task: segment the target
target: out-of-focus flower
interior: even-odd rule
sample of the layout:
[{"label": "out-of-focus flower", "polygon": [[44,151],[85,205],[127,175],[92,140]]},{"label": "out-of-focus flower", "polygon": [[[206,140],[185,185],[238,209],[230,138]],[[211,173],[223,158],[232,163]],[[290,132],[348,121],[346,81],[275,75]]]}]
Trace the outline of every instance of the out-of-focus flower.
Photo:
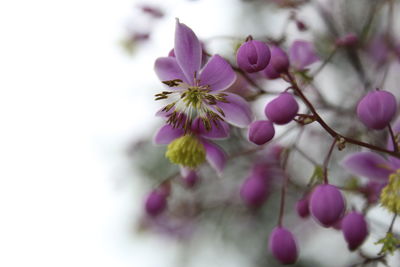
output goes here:
[{"label": "out-of-focus flower", "polygon": [[300,217],[305,218],[309,216],[309,201],[308,197],[306,197],[301,199],[296,202],[296,209],[297,213]]},{"label": "out-of-focus flower", "polygon": [[249,73],[257,72],[263,70],[267,66],[270,61],[271,55],[270,51],[267,45],[263,42],[256,40],[250,40],[243,43],[238,49],[236,57],[238,65],[241,69]]},{"label": "out-of-focus flower", "polygon": [[365,219],[364,215],[357,212],[349,212],[341,221],[341,228],[345,239],[348,244],[349,250],[353,251],[359,247],[365,240],[369,233],[367,223]]},{"label": "out-of-focus flower", "polygon": [[252,142],[258,145],[262,145],[270,141],[274,137],[275,133],[273,123],[267,120],[259,120],[251,123],[248,130],[248,139]]},{"label": "out-of-focus flower", "polygon": [[290,60],[292,67],[296,69],[297,70],[303,70],[310,65],[320,60],[318,56],[312,43],[306,41],[300,40],[298,40],[293,42],[290,48],[289,55]]},{"label": "out-of-focus flower", "polygon": [[358,104],[357,109],[357,113],[358,117],[363,123],[363,124],[369,128],[379,130],[383,129],[388,126],[391,121],[394,117],[397,109],[397,104],[395,96],[391,93],[387,91],[379,90],[370,92],[362,98]]},{"label": "out-of-focus flower", "polygon": [[199,182],[199,177],[196,171],[193,169],[183,167],[181,170],[182,181],[185,186],[190,189],[195,187]]},{"label": "out-of-focus flower", "polygon": [[266,77],[270,79],[274,79],[279,78],[282,73],[287,72],[287,71],[289,67],[289,59],[285,51],[283,50],[279,47],[274,45],[270,45],[271,57],[270,61],[266,68],[262,70],[262,74]]},{"label": "out-of-focus flower", "polygon": [[229,137],[229,127],[225,122],[221,121],[216,122],[218,126],[213,127],[209,130],[206,129],[200,119],[196,117],[191,126],[190,131],[185,133],[183,129],[179,128],[175,128],[169,124],[165,125],[159,129],[154,138],[154,142],[157,144],[168,144],[166,155],[173,163],[194,169],[207,160],[212,167],[220,174],[221,174],[226,162],[226,156],[221,148],[208,139],[223,139]]},{"label": "out-of-focus flower", "polygon": [[298,103],[290,93],[285,92],[282,93],[267,104],[264,111],[268,119],[274,123],[279,124],[284,124],[288,123],[293,120],[297,113],[299,108]]},{"label": "out-of-focus flower", "polygon": [[310,211],[314,219],[322,225],[322,226],[327,227],[331,226],[339,220],[343,214],[345,210],[345,201],[339,189],[332,185],[327,184],[323,184],[316,187],[311,194],[309,204]]},{"label": "out-of-focus flower", "polygon": [[[249,105],[244,99],[237,95],[223,91],[231,86],[234,81],[236,76],[228,62],[218,55],[212,56],[205,66],[201,69],[202,55],[202,50],[201,45],[194,32],[188,27],[177,20],[176,26],[174,51],[175,57],[166,57],[158,58],[155,63],[155,71],[161,81],[168,86],[171,91],[165,91],[156,95],[156,100],[165,99],[171,99],[173,102],[165,106],[162,111],[168,113],[169,118],[167,122],[175,127],[182,126],[187,129],[191,125],[190,121],[195,117],[200,117],[207,129],[210,130],[213,124],[219,121],[226,121],[238,127],[246,127],[252,120],[252,114]],[[186,114],[182,117],[180,114]]]},{"label": "out-of-focus flower", "polygon": [[357,44],[359,40],[357,35],[354,33],[349,33],[337,39],[335,43],[338,46],[353,46]]},{"label": "out-of-focus flower", "polygon": [[145,13],[153,17],[158,19],[163,17],[164,15],[163,11],[160,9],[153,6],[145,5],[143,5],[139,7],[143,13]]},{"label": "out-of-focus flower", "polygon": [[152,216],[156,216],[162,213],[165,209],[167,205],[167,201],[165,192],[161,191],[163,190],[156,189],[151,192],[148,195],[146,199],[145,206],[145,210],[148,215]]},{"label": "out-of-focus flower", "polygon": [[274,228],[270,235],[269,240],[269,249],[272,254],[280,263],[285,264],[293,264],[297,261],[298,255],[298,250],[297,246],[296,241],[293,235],[290,231],[283,227],[279,226],[279,227]]}]

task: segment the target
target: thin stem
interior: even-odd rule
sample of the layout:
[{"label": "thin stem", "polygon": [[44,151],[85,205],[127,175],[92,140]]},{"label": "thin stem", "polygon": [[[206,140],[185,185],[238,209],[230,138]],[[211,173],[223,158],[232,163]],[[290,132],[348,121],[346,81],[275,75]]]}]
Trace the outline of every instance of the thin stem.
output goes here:
[{"label": "thin stem", "polygon": [[294,146],[294,149],[302,156],[311,163],[316,166],[319,165],[318,163],[303,151],[297,146]]},{"label": "thin stem", "polygon": [[336,53],[337,51],[337,46],[335,46],[335,47],[331,52],[329,55],[319,67],[312,75],[313,79],[318,75],[331,60]]},{"label": "thin stem", "polygon": [[388,128],[391,138],[393,145],[393,147],[394,151],[399,152],[399,149],[397,143],[396,137],[390,124],[389,123]]},{"label": "thin stem", "polygon": [[392,232],[395,221],[397,217],[397,213],[395,213],[392,219],[391,223],[387,232],[390,233]]},{"label": "thin stem", "polygon": [[328,166],[332,153],[337,141],[335,138],[332,143],[324,160],[323,165],[323,171],[324,183],[327,184],[328,184]]},{"label": "thin stem", "polygon": [[334,130],[323,120],[314,107],[298,86],[296,81],[292,75],[288,71],[287,74],[290,83],[292,84],[292,88],[302,100],[310,110],[315,117],[317,122],[324,128],[326,132],[334,138],[342,143],[349,143],[363,147],[368,148],[372,150],[382,152],[398,158],[400,158],[400,152],[392,151],[367,143],[348,137],[344,136],[340,134]]}]

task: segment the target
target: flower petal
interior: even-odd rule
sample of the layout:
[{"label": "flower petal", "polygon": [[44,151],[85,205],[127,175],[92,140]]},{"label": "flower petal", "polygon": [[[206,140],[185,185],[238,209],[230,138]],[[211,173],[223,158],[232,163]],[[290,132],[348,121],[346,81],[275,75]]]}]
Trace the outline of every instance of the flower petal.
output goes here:
[{"label": "flower petal", "polygon": [[198,135],[205,138],[210,139],[223,139],[228,137],[230,132],[229,131],[229,125],[226,123],[222,121],[217,121],[212,123],[212,127],[208,132],[204,125],[201,119],[197,118],[193,121],[192,126],[192,131],[196,133]]},{"label": "flower petal", "polygon": [[360,152],[352,154],[345,157],[341,164],[343,166],[349,171],[354,174],[362,176],[369,178],[373,180],[384,180],[388,178],[388,177],[393,171],[390,164],[386,159],[379,155],[371,152]]},{"label": "flower petal", "polygon": [[239,96],[235,94],[229,93],[223,93],[226,94],[225,98],[229,103],[217,102],[217,106],[223,110],[224,114],[223,118],[229,123],[238,127],[242,128],[246,127],[250,124],[253,119],[253,115],[249,105],[246,100]]},{"label": "flower petal", "polygon": [[203,140],[202,142],[205,148],[206,152],[206,158],[210,165],[217,171],[218,175],[221,175],[226,163],[226,156],[224,152],[220,147],[213,143]]},{"label": "flower petal", "polygon": [[176,24],[174,53],[178,63],[181,68],[187,79],[188,83],[192,85],[194,80],[194,74],[196,71],[197,75],[201,66],[202,50],[201,45],[197,37],[193,31],[189,27],[184,24],[180,23],[178,18]]},{"label": "flower petal", "polygon": [[171,125],[167,124],[166,124],[158,130],[153,139],[155,144],[169,144],[170,142],[183,135],[184,133],[183,129],[179,128],[173,128]]},{"label": "flower petal", "polygon": [[178,64],[177,60],[173,57],[160,57],[162,58],[158,58],[155,62],[154,68],[156,73],[158,77],[161,81],[168,81],[172,80],[179,79],[186,83],[188,82],[185,75],[183,74],[182,70]]},{"label": "flower petal", "polygon": [[306,41],[300,40],[298,40],[293,42],[290,49],[289,54],[291,64],[292,63],[293,67],[299,70],[302,70],[313,63],[319,60],[319,58],[316,53],[315,49],[312,43]]},{"label": "flower petal", "polygon": [[200,77],[200,85],[210,85],[210,90],[215,91],[223,90],[227,88],[233,84],[236,78],[236,75],[229,63],[219,55],[214,55],[208,62],[205,66],[201,72]]}]

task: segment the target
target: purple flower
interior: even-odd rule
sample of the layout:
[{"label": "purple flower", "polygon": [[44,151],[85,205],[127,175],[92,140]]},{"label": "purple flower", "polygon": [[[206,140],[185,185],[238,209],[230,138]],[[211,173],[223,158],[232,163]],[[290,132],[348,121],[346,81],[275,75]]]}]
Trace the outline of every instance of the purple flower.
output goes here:
[{"label": "purple flower", "polygon": [[260,121],[255,121],[250,124],[248,132],[248,139],[252,142],[258,145],[262,145],[266,143],[271,140],[274,137],[275,133],[274,127],[272,123],[270,121],[266,120],[258,120]]},{"label": "purple flower", "polygon": [[182,181],[185,186],[190,189],[195,187],[199,182],[199,176],[198,176],[196,171],[192,169],[183,167],[184,168],[181,168]]},{"label": "purple flower", "polygon": [[296,209],[297,213],[300,217],[305,218],[309,216],[309,201],[308,197],[303,198],[296,202]]},{"label": "purple flower", "polygon": [[332,185],[327,184],[323,184],[316,187],[313,191],[310,198],[309,205],[310,211],[314,219],[322,225],[322,226],[327,227],[331,226],[339,220],[343,214],[345,209],[345,201],[339,189]]},{"label": "purple flower", "polygon": [[293,120],[297,113],[299,108],[298,104],[294,97],[290,93],[284,92],[274,99],[267,104],[264,111],[268,119],[274,123],[279,124],[284,124],[288,123]]},{"label": "purple flower", "polygon": [[277,227],[273,229],[269,238],[269,249],[272,254],[280,263],[285,264],[293,264],[297,261],[298,255],[298,250],[297,246],[296,241],[293,235],[290,231],[283,227]]},{"label": "purple flower", "polygon": [[241,69],[249,73],[257,72],[263,70],[267,66],[270,61],[271,55],[270,51],[267,45],[263,42],[256,40],[250,40],[243,43],[239,48],[237,52],[237,57],[236,57],[238,65]]},{"label": "purple flower", "polygon": [[147,214],[153,217],[158,215],[162,213],[165,209],[167,205],[166,194],[161,190],[156,189],[156,190],[150,192],[146,199],[145,206],[145,210]]},{"label": "purple flower", "polygon": [[[366,188],[371,195],[371,200],[373,201],[379,195],[381,190],[387,181],[390,174],[395,173],[400,167],[400,159],[390,156],[387,159],[380,155],[376,153],[370,152],[358,152],[347,155],[340,164],[350,172],[356,175],[368,178],[370,181]],[[396,135],[400,133],[400,120],[394,124],[393,129],[394,134]],[[388,150],[393,150],[393,144],[392,140],[389,135],[387,142],[387,146],[386,146]]]},{"label": "purple flower", "polygon": [[359,247],[365,240],[369,233],[367,223],[365,219],[364,215],[357,212],[350,212],[342,219],[341,223],[341,227],[345,239],[348,244],[349,250],[353,251]]},{"label": "purple flower", "polygon": [[175,128],[168,124],[165,125],[159,129],[154,138],[154,142],[157,144],[169,144],[166,155],[172,162],[185,167],[195,168],[205,160],[216,170],[218,174],[221,174],[226,162],[226,155],[222,149],[207,139],[223,139],[229,137],[229,127],[225,122],[221,121],[216,122],[218,127],[213,127],[208,131],[204,126],[200,118],[196,118],[192,123],[191,127],[189,132],[185,134],[184,130],[180,128]]},{"label": "purple flower", "polygon": [[397,108],[397,104],[396,99],[392,93],[386,91],[376,90],[369,93],[360,100],[357,107],[357,113],[358,117],[362,122],[366,126],[371,129],[380,130],[384,128],[389,125],[390,121],[394,118]]},{"label": "purple flower", "polygon": [[262,69],[262,74],[266,77],[270,79],[274,79],[279,78],[281,73],[283,73],[287,71],[289,67],[289,59],[285,51],[283,50],[279,47],[274,45],[270,45],[271,56],[271,60],[267,66],[263,71]]},{"label": "purple flower", "polygon": [[293,67],[298,70],[303,70],[308,66],[315,62],[320,60],[315,51],[315,49],[312,43],[306,41],[298,40],[293,42],[291,47],[290,48],[289,55],[290,61]]},{"label": "purple flower", "polygon": [[228,62],[218,55],[213,55],[204,67],[202,67],[202,50],[200,42],[194,32],[188,27],[177,20],[176,27],[174,53],[175,57],[166,57],[158,58],[155,63],[155,71],[161,81],[165,84],[169,86],[170,91],[164,91],[156,96],[156,100],[165,99],[169,99],[173,101],[161,110],[168,114],[168,123],[176,127],[181,126],[190,127],[191,123],[186,123],[184,119],[190,122],[195,116],[199,116],[209,130],[216,121],[226,121],[238,127],[246,127],[252,120],[252,114],[248,103],[241,97],[235,94],[224,92],[235,80],[235,74]]}]

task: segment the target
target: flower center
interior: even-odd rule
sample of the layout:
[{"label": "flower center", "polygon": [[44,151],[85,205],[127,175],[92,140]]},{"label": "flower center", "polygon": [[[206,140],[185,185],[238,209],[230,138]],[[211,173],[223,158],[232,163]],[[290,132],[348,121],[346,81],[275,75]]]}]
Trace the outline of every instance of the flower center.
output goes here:
[{"label": "flower center", "polygon": [[222,109],[217,106],[217,102],[229,103],[226,99],[226,94],[222,93],[212,94],[208,85],[200,85],[198,79],[195,86],[191,86],[182,82],[181,80],[172,80],[162,82],[170,87],[178,87],[178,89],[171,91],[164,91],[161,93],[155,95],[156,100],[166,99],[170,98],[173,102],[165,106],[162,111],[168,112],[174,108],[174,109],[168,116],[167,124],[168,123],[175,127],[182,127],[186,130],[190,130],[191,123],[196,116],[200,117],[205,127],[209,131],[211,128],[213,122],[216,126],[218,120],[222,120],[225,115]]},{"label": "flower center", "polygon": [[173,163],[181,165],[192,168],[195,168],[201,164],[205,161],[206,154],[205,149],[203,145],[197,138],[192,135],[188,134],[176,139],[168,145],[166,153],[166,157]]},{"label": "flower center", "polygon": [[382,189],[380,202],[382,206],[386,208],[390,211],[394,213],[397,213],[400,209],[400,169],[394,173],[389,176],[389,183]]}]

